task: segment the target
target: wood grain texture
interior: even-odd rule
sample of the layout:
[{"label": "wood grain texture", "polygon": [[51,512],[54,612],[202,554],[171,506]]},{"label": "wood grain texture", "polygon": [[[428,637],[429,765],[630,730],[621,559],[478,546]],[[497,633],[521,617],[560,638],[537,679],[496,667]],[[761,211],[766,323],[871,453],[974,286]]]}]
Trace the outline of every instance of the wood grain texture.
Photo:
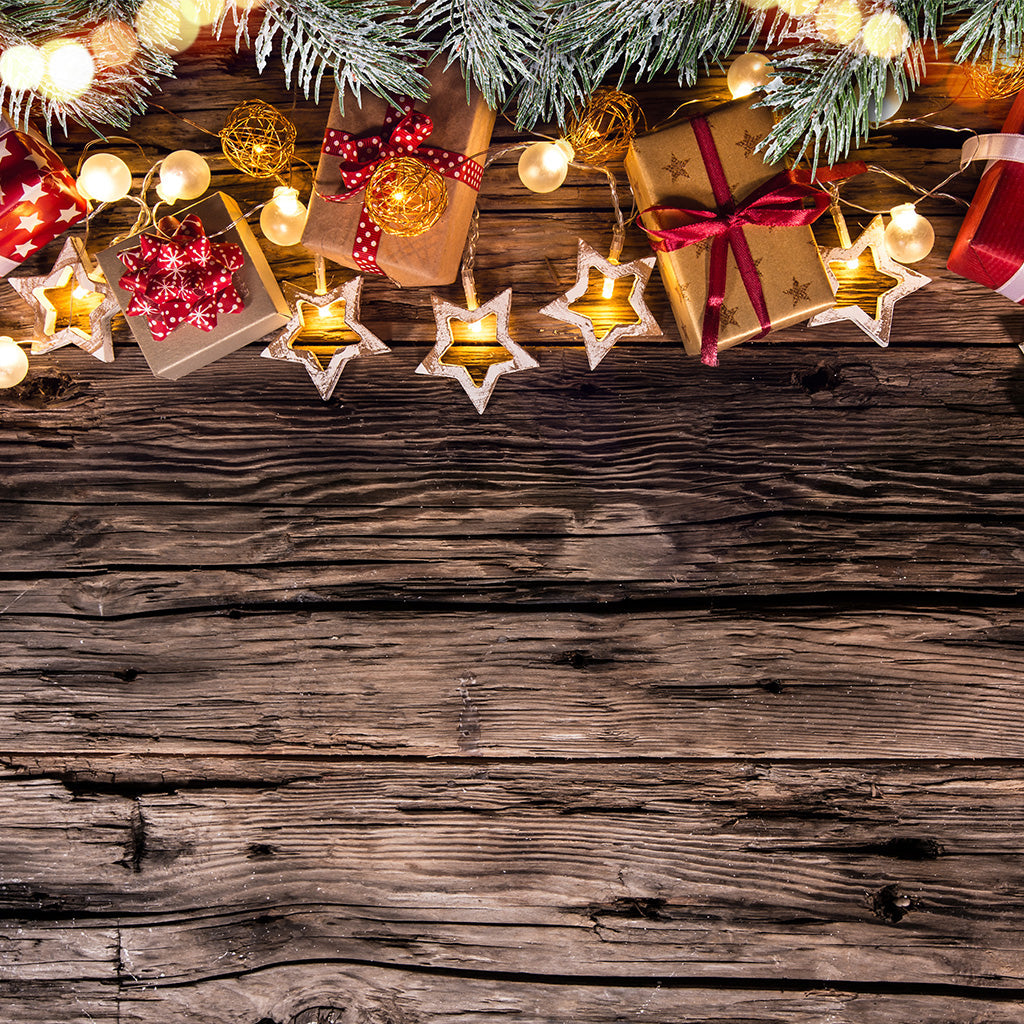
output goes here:
[{"label": "wood grain texture", "polygon": [[[47,903],[58,940],[72,933],[100,944],[115,923],[123,987],[175,987],[295,963],[348,963],[544,978],[784,979],[788,982],[926,985],[1021,990],[1022,851],[1019,831],[1024,775],[1019,767],[719,764],[608,765],[396,763],[370,759],[355,764],[290,761],[264,766],[252,759],[200,764],[150,762],[141,778],[121,758],[6,778],[0,788],[9,850],[48,844],[53,860],[26,864],[19,885],[5,889],[3,914],[13,924]],[[112,824],[103,834],[87,836],[98,812]],[[38,810],[46,799],[62,813]]]},{"label": "wood grain texture", "polygon": [[0,749],[17,759],[27,754],[288,753],[423,755],[632,759],[747,757],[786,758],[1022,758],[1020,679],[1024,674],[1020,615],[1001,611],[906,613],[880,608],[838,615],[815,609],[793,615],[751,610],[743,614],[649,610],[603,614],[315,610],[229,616],[205,613],[150,616],[108,623],[6,615],[0,653]]}]

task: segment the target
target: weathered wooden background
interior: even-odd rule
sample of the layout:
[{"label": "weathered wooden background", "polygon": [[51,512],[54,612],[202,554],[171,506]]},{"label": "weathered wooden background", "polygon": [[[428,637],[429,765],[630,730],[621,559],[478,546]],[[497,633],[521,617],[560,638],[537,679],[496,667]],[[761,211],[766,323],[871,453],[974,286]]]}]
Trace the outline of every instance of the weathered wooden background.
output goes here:
[{"label": "weathered wooden background", "polygon": [[[485,180],[478,280],[482,296],[513,284],[516,335],[543,367],[504,379],[483,418],[454,384],[412,374],[433,338],[428,293],[367,285],[363,316],[393,343],[394,355],[353,362],[326,406],[300,368],[261,359],[257,345],[175,383],[155,380],[120,326],[117,362],[108,367],[71,348],[34,361],[29,383],[0,397],[3,557],[0,573],[0,1020],[31,1024],[429,1024],[675,1022],[1012,1024],[1024,1017],[1024,738],[1022,734],[1024,375],[1021,310],[942,268],[960,213],[939,201],[922,207],[938,228],[936,251],[923,268],[936,282],[899,306],[892,347],[882,351],[853,328],[797,329],[728,352],[714,372],[683,356],[659,284],[650,291],[666,340],[618,347],[593,374],[568,328],[535,313],[571,281],[577,236],[606,245],[611,215],[601,179],[578,174],[549,198],[519,188],[512,157]],[[158,101],[216,132],[238,99],[256,94],[292,110],[307,160],[315,157],[326,108],[290,98],[276,73],[257,80],[249,57],[206,42]],[[932,186],[956,164],[958,136],[910,124],[872,142],[861,155]],[[181,145],[211,153],[217,185],[248,203],[268,191],[228,170],[212,139],[156,110],[133,130],[151,160]],[[947,108],[935,121],[993,129],[1008,104]],[[862,204],[884,210],[907,195],[877,175],[857,187]],[[282,278],[311,281],[310,258],[299,250],[272,253]],[[5,284],[3,332],[26,337],[31,319]],[[904,112],[921,115],[950,101],[940,73]],[[636,90],[655,121],[682,98],[662,85]],[[94,248],[123,228],[128,213],[94,225]],[[60,146],[72,164],[84,134]],[[951,186],[969,197],[976,173]]]}]

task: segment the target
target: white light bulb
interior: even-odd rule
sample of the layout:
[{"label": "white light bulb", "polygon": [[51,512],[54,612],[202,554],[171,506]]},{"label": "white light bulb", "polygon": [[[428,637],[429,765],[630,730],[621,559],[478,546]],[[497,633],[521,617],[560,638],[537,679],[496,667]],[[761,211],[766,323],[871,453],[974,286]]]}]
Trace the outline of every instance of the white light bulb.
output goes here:
[{"label": "white light bulb", "polygon": [[299,201],[297,189],[281,186],[274,189],[273,197],[264,208],[260,217],[260,226],[265,237],[278,246],[285,247],[296,245],[301,241],[307,217],[306,207]]},{"label": "white light bulb", "polygon": [[161,164],[158,194],[169,201],[198,199],[210,187],[211,175],[209,165],[201,155],[190,150],[178,150],[167,156]]},{"label": "white light bulb", "polygon": [[733,61],[727,73],[727,85],[733,98],[737,99],[745,97],[767,86],[773,67],[764,55],[754,52],[741,54]]},{"label": "white light bulb", "polygon": [[49,98],[61,102],[67,102],[78,98],[88,91],[92,84],[95,72],[95,67],[92,55],[85,46],[72,40],[62,39],[45,44],[42,49],[46,62],[46,69],[39,87],[40,91]]},{"label": "white light bulb", "polygon": [[46,71],[46,58],[39,49],[31,45],[24,44],[11,47],[0,54],[0,79],[14,92],[38,90]]},{"label": "white light bulb", "polygon": [[864,25],[862,37],[865,49],[871,54],[882,59],[895,59],[904,57],[910,44],[910,34],[906,25],[898,15],[888,10],[882,10],[872,15]]},{"label": "white light bulb", "polygon": [[933,227],[927,219],[918,214],[914,205],[908,203],[893,208],[890,213],[891,221],[884,233],[886,248],[890,256],[899,263],[907,264],[918,262],[926,257],[933,248],[935,236]]},{"label": "white light bulb", "polygon": [[10,388],[20,384],[27,374],[29,365],[28,356],[24,351],[11,337],[3,336],[0,339],[0,388]]},{"label": "white light bulb", "polygon": [[105,203],[118,201],[128,196],[132,186],[132,174],[126,163],[114,154],[100,153],[89,157],[83,164],[78,181],[79,187],[87,197]]},{"label": "white light bulb", "polygon": [[532,144],[523,151],[518,163],[518,171],[522,184],[532,191],[542,194],[554,191],[563,183],[568,171],[569,163],[575,156],[574,150],[568,142],[561,139],[555,142],[540,142]]}]

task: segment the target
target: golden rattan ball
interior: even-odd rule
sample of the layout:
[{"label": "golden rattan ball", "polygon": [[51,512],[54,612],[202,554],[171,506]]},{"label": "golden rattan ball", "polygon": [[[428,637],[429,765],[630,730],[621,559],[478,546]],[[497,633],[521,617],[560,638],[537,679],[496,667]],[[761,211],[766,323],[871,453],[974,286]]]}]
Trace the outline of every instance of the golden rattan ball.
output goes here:
[{"label": "golden rattan ball", "polygon": [[984,100],[1000,99],[1014,96],[1024,88],[1024,53],[1012,58],[1004,57],[993,63],[990,55],[963,65],[968,86],[975,95]]},{"label": "golden rattan ball", "polygon": [[414,237],[424,233],[438,221],[448,206],[448,191],[444,178],[435,170],[417,159],[410,157],[393,157],[383,160],[375,171],[365,189],[364,204],[371,219],[387,234],[399,237]]},{"label": "golden rattan ball", "polygon": [[646,122],[639,104],[633,96],[616,89],[598,89],[591,97],[581,111],[568,126],[565,136],[575,152],[577,159],[592,163],[603,163],[623,156],[638,132],[646,128]]},{"label": "golden rattan ball", "polygon": [[279,110],[261,100],[248,100],[237,106],[231,113],[223,129],[219,134],[224,154],[233,167],[254,178],[263,179],[278,175],[288,170],[294,153],[296,138],[296,128]]}]

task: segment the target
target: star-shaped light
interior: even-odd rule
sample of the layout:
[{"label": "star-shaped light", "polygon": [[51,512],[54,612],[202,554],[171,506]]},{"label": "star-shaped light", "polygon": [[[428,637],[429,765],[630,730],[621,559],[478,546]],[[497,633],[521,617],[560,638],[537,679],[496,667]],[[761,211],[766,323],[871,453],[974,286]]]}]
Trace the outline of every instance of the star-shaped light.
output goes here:
[{"label": "star-shaped light", "polygon": [[[111,328],[113,318],[120,310],[112,290],[100,275],[90,276],[91,261],[80,238],[69,236],[49,273],[31,277],[7,277],[8,281],[33,310],[36,337],[32,345],[32,354],[42,354],[73,344],[104,362],[113,362],[114,356]],[[58,330],[56,326],[58,311],[45,292],[66,287],[73,279],[77,288],[89,293],[102,295],[102,301],[91,310],[89,315],[90,333],[70,325]]]},{"label": "star-shaped light", "polygon": [[[348,362],[357,357],[387,353],[391,350],[360,321],[360,307],[363,279],[360,275],[322,295],[296,289],[291,302],[292,316],[285,328],[261,354],[263,357],[298,363],[304,366],[325,402],[330,399]],[[310,306],[329,313],[338,302],[343,304],[343,320],[346,327],[357,335],[359,342],[336,346],[326,366],[314,351],[293,347],[297,339],[307,327],[304,307]],[[324,339],[325,347],[330,345],[329,339]]]},{"label": "star-shaped light", "polygon": [[[499,378],[504,375],[538,367],[538,362],[516,343],[509,334],[509,321],[512,293],[510,288],[473,310],[458,306],[432,295],[433,310],[437,327],[436,343],[415,371],[425,375],[447,377],[459,381],[480,415],[484,412]],[[481,384],[477,386],[466,366],[443,362],[444,353],[454,344],[452,321],[474,324],[493,314],[496,320],[496,342],[508,351],[510,358],[489,366]]]},{"label": "star-shaped light", "polygon": [[885,224],[882,216],[876,216],[865,231],[847,248],[834,248],[822,253],[825,269],[834,291],[838,291],[841,281],[832,264],[857,264],[865,250],[870,252],[874,269],[881,275],[895,279],[894,285],[878,294],[874,317],[856,304],[834,307],[817,314],[808,322],[811,327],[842,321],[852,322],[880,346],[888,347],[896,302],[929,284],[931,279],[896,262],[888,255],[884,239]]},{"label": "star-shaped light", "polygon": [[[622,338],[656,336],[662,333],[644,298],[644,290],[650,278],[655,262],[655,257],[649,257],[622,264],[613,263],[603,257],[581,238],[578,243],[577,270],[576,281],[565,294],[539,310],[543,314],[575,326],[583,337],[590,368],[595,369],[616,343]],[[574,311],[570,306],[587,293],[591,270],[598,270],[606,279],[615,280],[630,277],[634,279],[629,296],[629,303],[638,318],[629,323],[616,323],[599,339],[592,319]]]}]

